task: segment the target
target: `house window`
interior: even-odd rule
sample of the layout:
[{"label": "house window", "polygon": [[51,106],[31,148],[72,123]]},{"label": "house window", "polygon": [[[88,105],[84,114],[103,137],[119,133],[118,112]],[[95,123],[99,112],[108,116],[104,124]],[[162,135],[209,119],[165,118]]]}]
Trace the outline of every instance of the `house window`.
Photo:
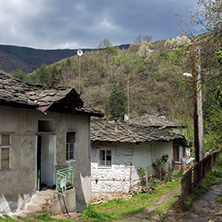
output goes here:
[{"label": "house window", "polygon": [[76,138],[76,133],[74,132],[67,132],[66,137],[66,160],[72,160],[76,159],[75,152],[75,144],[76,140],[75,136]]},{"label": "house window", "polygon": [[111,150],[99,150],[99,165],[104,166],[111,166],[112,156]]},{"label": "house window", "polygon": [[0,134],[0,170],[6,170],[10,169],[10,155],[11,141],[10,134]]}]

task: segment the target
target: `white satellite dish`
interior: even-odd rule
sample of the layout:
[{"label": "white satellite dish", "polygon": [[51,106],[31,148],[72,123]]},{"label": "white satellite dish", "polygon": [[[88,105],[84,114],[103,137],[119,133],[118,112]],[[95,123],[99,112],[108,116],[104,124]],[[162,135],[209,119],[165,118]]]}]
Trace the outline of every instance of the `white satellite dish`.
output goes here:
[{"label": "white satellite dish", "polygon": [[190,77],[192,77],[192,74],[188,73],[183,73],[183,76]]},{"label": "white satellite dish", "polygon": [[80,56],[82,56],[83,55],[83,51],[80,49],[77,50],[77,55]]}]

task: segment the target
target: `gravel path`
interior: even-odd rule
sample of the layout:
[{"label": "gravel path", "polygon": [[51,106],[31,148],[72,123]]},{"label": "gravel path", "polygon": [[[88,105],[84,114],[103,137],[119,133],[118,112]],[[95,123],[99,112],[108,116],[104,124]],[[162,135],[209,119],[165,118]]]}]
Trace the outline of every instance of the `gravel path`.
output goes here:
[{"label": "gravel path", "polygon": [[166,222],[176,222],[174,221],[181,222],[217,222],[221,221],[222,222],[222,202],[217,201],[222,193],[222,184],[219,185],[216,185],[212,186],[210,191],[203,196],[194,203],[192,209],[184,213],[178,213],[172,210],[169,211],[166,216],[165,219]]}]

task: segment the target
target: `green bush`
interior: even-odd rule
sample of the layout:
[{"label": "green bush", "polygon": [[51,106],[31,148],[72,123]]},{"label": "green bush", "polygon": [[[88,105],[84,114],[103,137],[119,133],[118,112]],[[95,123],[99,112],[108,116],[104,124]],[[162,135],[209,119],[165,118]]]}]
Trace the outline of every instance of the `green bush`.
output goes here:
[{"label": "green bush", "polygon": [[150,184],[151,187],[155,187],[159,186],[160,182],[160,180],[159,179],[155,179],[151,181]]}]

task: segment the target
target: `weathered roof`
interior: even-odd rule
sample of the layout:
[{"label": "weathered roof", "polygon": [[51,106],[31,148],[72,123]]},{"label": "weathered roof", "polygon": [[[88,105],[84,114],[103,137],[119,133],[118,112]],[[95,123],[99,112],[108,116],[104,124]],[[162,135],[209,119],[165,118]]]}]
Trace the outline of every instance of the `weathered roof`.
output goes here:
[{"label": "weathered roof", "polygon": [[28,92],[35,89],[34,88],[34,87],[19,80],[11,77],[11,75],[6,73],[2,71],[0,71],[0,101],[2,102],[15,103],[20,104],[33,106],[37,106],[37,104],[29,100],[27,96],[26,97],[26,92]]},{"label": "weathered roof", "polygon": [[103,116],[102,112],[95,110],[90,108],[84,107],[83,101],[81,99],[79,94],[73,88],[63,87],[45,89],[41,87],[37,87],[23,82],[0,70],[0,104],[3,105],[22,107],[29,107],[29,108],[33,107],[37,109],[42,112],[46,112],[48,110],[66,113],[76,113],[89,115],[96,116]]},{"label": "weathered roof", "polygon": [[107,120],[102,119],[98,120],[93,120],[91,123],[91,139],[94,143],[95,141],[106,142],[115,142],[138,143],[145,142],[158,141],[162,141],[166,142],[174,140],[181,140],[185,141],[184,137],[182,135],[156,128],[129,124],[130,123],[119,121],[117,123],[117,130],[115,127],[115,121],[113,120]]},{"label": "weathered roof", "polygon": [[138,117],[137,117],[133,119],[129,119],[128,122],[131,124],[141,125],[142,126],[164,128],[169,128],[184,127],[184,126],[177,123],[169,120],[164,116],[159,116],[155,115],[145,114],[145,115]]}]

